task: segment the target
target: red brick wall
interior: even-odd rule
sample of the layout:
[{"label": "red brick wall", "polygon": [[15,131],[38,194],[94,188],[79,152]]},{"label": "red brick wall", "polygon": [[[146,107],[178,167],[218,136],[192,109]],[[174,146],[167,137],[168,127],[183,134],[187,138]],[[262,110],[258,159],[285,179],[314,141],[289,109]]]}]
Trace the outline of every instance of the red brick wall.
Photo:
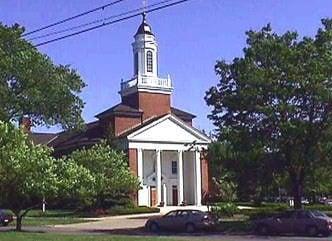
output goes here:
[{"label": "red brick wall", "polygon": [[142,92],[140,93],[139,94],[139,108],[143,110],[144,111],[143,115],[143,119],[146,119],[150,117],[155,116],[163,115],[169,113],[171,113],[170,104],[170,95],[155,93],[150,93]]},{"label": "red brick wall", "polygon": [[117,136],[122,132],[128,129],[141,123],[141,118],[139,117],[132,117],[116,116],[114,119],[114,128],[115,136]]},{"label": "red brick wall", "polygon": [[171,112],[170,105],[170,95],[169,95],[158,93],[141,92],[137,92],[127,96],[122,97],[122,103],[123,103],[130,106],[134,108],[137,108],[143,111],[143,120],[153,116],[158,116],[166,114]]},{"label": "red brick wall", "polygon": [[122,97],[122,103],[137,109],[138,108],[139,108],[138,92],[135,92],[135,93],[125,96]]},{"label": "red brick wall", "polygon": [[[137,177],[138,175],[137,158],[137,149],[129,149],[128,152],[129,167],[133,174],[133,175]],[[138,205],[138,193],[136,192],[131,195],[131,197],[135,204]]]},{"label": "red brick wall", "polygon": [[202,187],[202,201],[206,200],[208,198],[207,196],[210,192],[210,182],[211,180],[209,168],[209,164],[207,159],[204,154],[201,154],[201,169]]}]

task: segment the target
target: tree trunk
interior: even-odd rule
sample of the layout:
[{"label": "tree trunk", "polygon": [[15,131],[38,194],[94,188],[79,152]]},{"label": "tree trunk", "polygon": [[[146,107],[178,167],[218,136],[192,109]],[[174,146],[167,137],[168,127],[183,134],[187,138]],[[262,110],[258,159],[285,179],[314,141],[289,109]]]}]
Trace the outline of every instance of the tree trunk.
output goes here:
[{"label": "tree trunk", "polygon": [[292,186],[292,192],[294,200],[294,208],[296,209],[300,209],[302,208],[302,204],[303,188],[303,170],[301,170],[297,173],[293,173],[291,174]]},{"label": "tree trunk", "polygon": [[16,231],[22,231],[22,218],[24,218],[20,215],[17,215],[16,218]]}]

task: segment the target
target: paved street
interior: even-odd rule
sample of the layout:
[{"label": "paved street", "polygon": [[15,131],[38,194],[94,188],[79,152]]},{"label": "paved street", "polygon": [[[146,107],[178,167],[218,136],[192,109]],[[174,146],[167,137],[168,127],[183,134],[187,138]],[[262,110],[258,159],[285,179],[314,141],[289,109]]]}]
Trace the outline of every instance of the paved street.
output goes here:
[{"label": "paved street", "polygon": [[[144,214],[142,215],[134,215],[110,217],[99,218],[98,221],[92,222],[74,224],[37,227],[25,227],[24,230],[34,232],[54,232],[75,234],[83,234],[87,233],[91,234],[102,235],[120,234],[138,236],[153,236],[154,234],[147,233],[143,228],[147,218],[156,214]],[[313,241],[317,240],[322,241],[332,240],[332,236],[328,238],[318,238],[304,237],[284,236],[280,237],[274,236],[265,237],[252,235],[231,235],[219,233],[219,234],[196,233],[191,235],[187,234],[177,234],[163,233],[159,236],[175,237],[174,238],[186,241],[212,241],[216,240],[221,241],[260,241],[264,240],[283,241]],[[0,228],[0,230],[4,231],[14,228],[12,227],[8,227],[4,228]]]}]

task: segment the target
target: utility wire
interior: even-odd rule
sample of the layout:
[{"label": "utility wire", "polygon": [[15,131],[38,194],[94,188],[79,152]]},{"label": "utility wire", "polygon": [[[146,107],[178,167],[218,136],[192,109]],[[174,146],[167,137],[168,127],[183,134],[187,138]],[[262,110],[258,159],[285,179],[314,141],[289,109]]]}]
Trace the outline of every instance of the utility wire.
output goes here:
[{"label": "utility wire", "polygon": [[120,17],[133,13],[143,10],[144,10],[157,6],[164,4],[168,2],[175,1],[173,0],[165,0],[160,2],[146,6],[139,8],[134,9],[126,12],[115,15],[110,16],[105,18],[99,19],[89,22],[68,28],[63,29],[61,30],[48,33],[34,37],[28,39],[26,40],[30,41],[43,38],[52,36],[71,31],[85,27],[96,24],[102,22],[112,19]]},{"label": "utility wire", "polygon": [[49,28],[55,26],[69,21],[86,15],[96,11],[103,10],[106,8],[121,2],[125,0],[117,0],[112,2],[96,8],[89,10],[71,17],[59,21],[45,26],[29,32],[22,34],[22,36],[26,36]]},{"label": "utility wire", "polygon": [[145,13],[148,13],[158,11],[167,8],[184,3],[189,1],[191,0],[181,0],[175,2],[158,7],[157,7],[144,11],[125,17],[115,20],[104,23],[79,31],[53,39],[44,42],[38,43],[33,47],[37,47],[41,46],[64,39],[77,35],[90,31],[103,27],[127,20],[141,15]]}]

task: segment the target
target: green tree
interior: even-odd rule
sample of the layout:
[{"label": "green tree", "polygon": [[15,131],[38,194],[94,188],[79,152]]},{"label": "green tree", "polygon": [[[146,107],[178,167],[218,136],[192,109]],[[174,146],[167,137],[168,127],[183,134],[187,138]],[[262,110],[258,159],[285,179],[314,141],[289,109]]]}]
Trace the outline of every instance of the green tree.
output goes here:
[{"label": "green tree", "polygon": [[55,197],[59,195],[78,196],[93,194],[95,180],[89,171],[72,160],[57,160],[51,157],[51,150],[44,146],[35,146],[21,130],[16,128],[11,124],[7,124],[0,121],[0,194],[0,203],[1,207],[9,209],[16,215],[16,230],[20,232],[22,225],[22,219],[31,209],[41,205],[40,201],[42,198]]},{"label": "green tree", "polygon": [[92,148],[79,150],[75,151],[68,157],[73,160],[78,164],[81,165],[90,170],[96,179],[96,192],[97,206],[103,207],[105,200],[120,199],[118,198],[126,197],[134,192],[138,191],[139,184],[138,180],[131,172],[128,166],[128,161],[124,154],[121,152],[111,148],[105,141],[100,144],[95,144]]},{"label": "green tree", "polygon": [[[332,75],[332,20],[324,19],[314,38],[309,37],[299,38],[297,32],[287,32],[281,35],[275,34],[269,24],[258,32],[252,31],[247,31],[247,46],[244,50],[244,57],[236,58],[230,63],[223,61],[218,61],[215,67],[216,72],[220,79],[219,83],[208,91],[205,98],[208,105],[212,107],[212,112],[209,117],[217,128],[217,133],[220,140],[226,140],[236,152],[245,154],[254,152],[256,156],[253,161],[262,161],[269,160],[286,171],[291,184],[296,208],[301,207],[301,197],[303,193],[305,177],[311,175],[316,168],[322,165],[331,164],[331,158],[327,157],[331,150],[331,141]],[[252,160],[249,155],[247,163]]]},{"label": "green tree", "polygon": [[11,27],[5,26],[0,23],[0,120],[5,121],[18,121],[24,116],[30,117],[33,125],[52,125],[59,124],[66,129],[80,126],[83,122],[81,116],[82,109],[84,104],[78,95],[85,85],[76,71],[65,65],[55,65],[49,57],[41,53],[21,36],[25,30],[17,24]]}]

